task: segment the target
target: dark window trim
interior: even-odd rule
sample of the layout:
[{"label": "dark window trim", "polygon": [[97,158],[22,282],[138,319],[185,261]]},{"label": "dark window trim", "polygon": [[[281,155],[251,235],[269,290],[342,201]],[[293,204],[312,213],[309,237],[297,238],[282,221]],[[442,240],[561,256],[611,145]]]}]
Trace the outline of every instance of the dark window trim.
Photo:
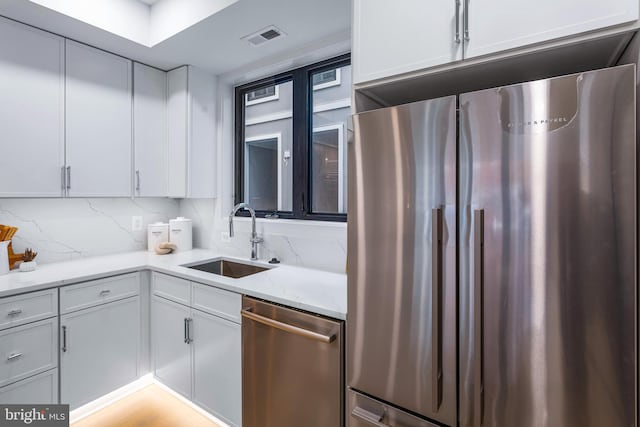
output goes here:
[{"label": "dark window trim", "polygon": [[[312,139],[312,109],[313,89],[312,74],[334,68],[350,65],[350,54],[345,54],[340,56],[239,86],[235,87],[235,129],[234,136],[235,140],[234,161],[235,170],[234,199],[235,204],[242,202],[244,190],[244,163],[245,148],[244,139],[244,101],[246,92],[270,85],[274,85],[293,80],[293,103],[292,120],[294,124],[293,129],[293,173],[292,212],[277,211],[278,218],[291,219],[344,222],[348,221],[346,213],[317,213],[311,212],[312,188],[309,172],[311,168],[310,146]],[[273,211],[256,210],[256,216],[261,218],[274,213]],[[248,211],[238,211],[237,216],[249,216]]]}]

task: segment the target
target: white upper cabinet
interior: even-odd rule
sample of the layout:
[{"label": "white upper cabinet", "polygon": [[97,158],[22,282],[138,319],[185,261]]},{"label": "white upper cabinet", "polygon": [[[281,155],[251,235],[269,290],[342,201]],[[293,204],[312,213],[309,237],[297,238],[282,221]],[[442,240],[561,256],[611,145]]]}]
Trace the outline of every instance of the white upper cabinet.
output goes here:
[{"label": "white upper cabinet", "polygon": [[392,1],[386,0],[354,0],[353,45],[353,62],[354,84],[448,63],[462,59],[462,43],[456,41],[456,30],[461,31],[461,6],[456,7],[456,0],[437,1],[413,0]]},{"label": "white upper cabinet", "polygon": [[0,156],[0,197],[58,197],[62,195],[61,169],[64,164],[64,39],[0,17],[0,93],[0,137],[2,149]]},{"label": "white upper cabinet", "polygon": [[182,198],[210,198],[216,196],[216,124],[215,109],[216,77],[191,66],[184,66],[168,72],[168,96],[169,192],[169,197]]},{"label": "white upper cabinet", "polygon": [[467,0],[465,5],[468,22],[469,40],[465,42],[465,59],[493,53],[560,38],[577,35],[590,31],[635,21],[639,18],[638,13],[640,2],[637,0],[582,0],[578,2],[574,0],[542,0],[523,2],[508,0],[491,0],[490,5],[480,0]]},{"label": "white upper cabinet", "polygon": [[66,40],[66,137],[67,195],[75,197],[125,197],[131,195],[132,178],[132,64],[130,60],[84,45]]},{"label": "white upper cabinet", "polygon": [[166,197],[168,192],[167,145],[167,73],[145,65],[134,63],[134,96],[133,100],[134,118],[134,195],[141,197]]},{"label": "white upper cabinet", "polygon": [[354,83],[357,84],[454,63],[481,56],[494,54],[560,39],[573,40],[589,32],[637,22],[639,17],[639,0],[582,0],[544,0],[524,2],[504,0],[448,0],[436,2],[421,0],[403,0],[396,2],[385,0],[354,0],[353,27],[353,59]]}]

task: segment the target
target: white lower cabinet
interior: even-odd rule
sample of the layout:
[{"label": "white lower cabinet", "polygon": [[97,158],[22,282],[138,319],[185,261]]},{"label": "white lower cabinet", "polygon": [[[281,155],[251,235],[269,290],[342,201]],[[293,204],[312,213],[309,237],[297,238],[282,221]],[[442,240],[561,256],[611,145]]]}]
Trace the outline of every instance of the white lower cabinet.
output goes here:
[{"label": "white lower cabinet", "polygon": [[63,315],[60,318],[60,361],[61,403],[69,404],[72,410],[138,379],[138,356],[140,331],[139,296],[135,296]]},{"label": "white lower cabinet", "polygon": [[38,374],[13,384],[0,388],[0,403],[3,404],[58,404],[58,369],[53,369],[48,371]]},{"label": "white lower cabinet", "polygon": [[56,367],[57,363],[56,351],[57,335],[57,318],[52,318],[8,329],[0,332],[0,370],[0,386],[4,386]]},{"label": "white lower cabinet", "polygon": [[186,321],[190,315],[190,308],[157,296],[152,296],[152,320],[151,324],[152,336],[152,354],[155,377],[170,388],[191,399],[191,346],[186,342]]},{"label": "white lower cabinet", "polygon": [[[234,314],[222,312],[225,318],[192,308],[197,301],[190,302],[190,307],[171,301],[155,294],[152,298],[152,349],[155,377],[169,387],[178,392],[231,426],[241,426],[242,395],[241,390],[241,323],[228,320]],[[158,274],[162,280],[182,280]],[[181,281],[186,286],[197,287],[203,285]],[[239,305],[226,304],[239,313]],[[220,291],[233,295],[240,295],[225,291]],[[201,302],[203,307],[208,305]]]},{"label": "white lower cabinet", "polygon": [[242,395],[241,390],[241,325],[209,314],[193,310],[192,314],[193,324],[191,330],[193,353],[193,401],[230,425],[241,426]]}]

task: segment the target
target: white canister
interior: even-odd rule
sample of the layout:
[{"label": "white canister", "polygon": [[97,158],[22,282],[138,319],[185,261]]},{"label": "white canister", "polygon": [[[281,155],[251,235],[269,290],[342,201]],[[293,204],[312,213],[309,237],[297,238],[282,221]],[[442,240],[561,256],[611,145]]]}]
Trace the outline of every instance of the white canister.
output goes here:
[{"label": "white canister", "polygon": [[160,222],[148,225],[147,235],[148,239],[148,252],[154,252],[159,243],[165,242],[169,242],[169,224]]},{"label": "white canister", "polygon": [[3,275],[9,273],[10,269],[9,269],[8,246],[10,243],[10,241],[4,241],[0,242],[0,275]]},{"label": "white canister", "polygon": [[174,219],[169,220],[169,241],[176,245],[178,251],[187,251],[192,249],[192,220],[182,217],[178,217]]}]

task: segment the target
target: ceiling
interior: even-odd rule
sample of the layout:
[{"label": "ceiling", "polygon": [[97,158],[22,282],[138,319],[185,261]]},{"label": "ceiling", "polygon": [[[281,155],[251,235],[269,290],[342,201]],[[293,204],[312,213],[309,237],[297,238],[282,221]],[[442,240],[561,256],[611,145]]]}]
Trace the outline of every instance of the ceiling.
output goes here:
[{"label": "ceiling", "polygon": [[[281,57],[289,51],[299,51],[306,46],[317,45],[320,40],[348,39],[350,35],[351,9],[351,0],[240,0],[203,20],[183,30],[152,47],[148,47],[35,3],[28,0],[1,0],[0,5],[0,15],[82,42],[166,70],[185,64],[199,66],[215,74],[221,74],[248,66],[253,63],[263,62],[271,57]],[[273,24],[287,35],[255,48],[240,38]],[[155,3],[159,0],[130,0],[134,2]]]}]

